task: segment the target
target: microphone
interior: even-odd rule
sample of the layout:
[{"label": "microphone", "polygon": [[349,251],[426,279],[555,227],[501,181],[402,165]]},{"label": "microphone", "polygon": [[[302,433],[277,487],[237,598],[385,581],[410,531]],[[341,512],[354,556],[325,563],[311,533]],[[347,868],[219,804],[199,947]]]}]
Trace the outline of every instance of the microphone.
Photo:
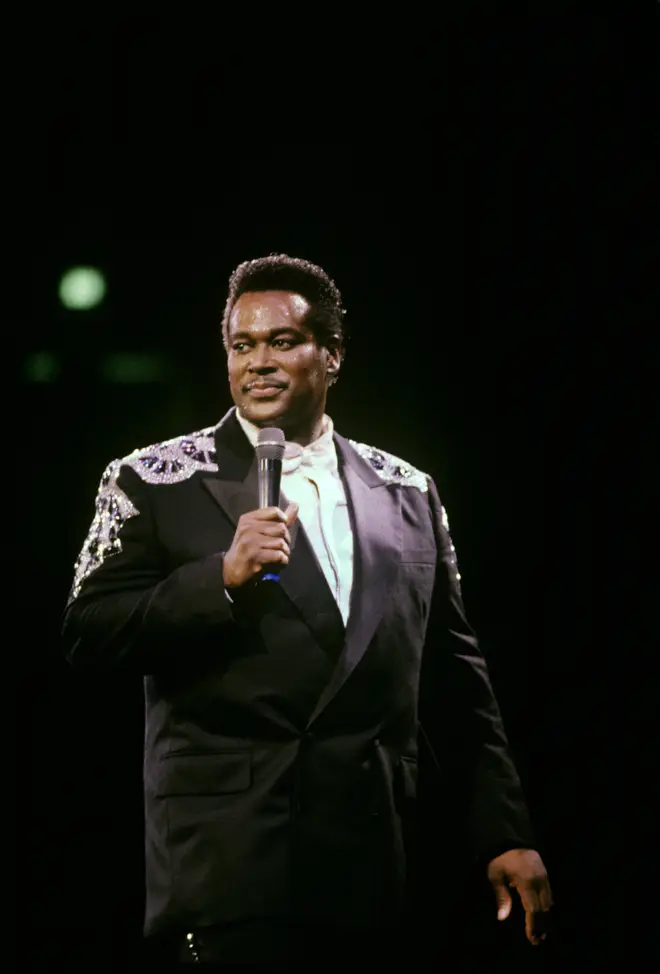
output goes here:
[{"label": "microphone", "polygon": [[[281,429],[273,427],[259,430],[256,448],[256,454],[258,466],[258,505],[260,509],[280,505],[280,492],[282,469],[282,464],[285,448],[285,436]],[[261,577],[261,581],[279,581],[279,573],[274,565],[272,570],[265,571]]]}]

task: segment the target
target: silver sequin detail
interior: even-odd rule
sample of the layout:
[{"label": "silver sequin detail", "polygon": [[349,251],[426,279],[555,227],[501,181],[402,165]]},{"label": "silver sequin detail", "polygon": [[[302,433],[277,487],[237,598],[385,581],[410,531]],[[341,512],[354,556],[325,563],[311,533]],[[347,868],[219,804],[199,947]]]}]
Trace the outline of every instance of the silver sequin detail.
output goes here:
[{"label": "silver sequin detail", "polygon": [[[349,442],[362,458],[368,461],[386,483],[415,487],[422,492],[428,492],[428,476],[401,459],[370,446],[351,440]],[[455,548],[451,538],[447,513],[443,505],[441,515],[442,523],[448,535],[451,553],[451,559],[456,581],[460,581],[461,577],[458,568]]]},{"label": "silver sequin detail", "polygon": [[192,963],[201,963],[201,959],[199,952],[195,934],[189,931],[186,935],[186,946]]},{"label": "silver sequin detail", "polygon": [[442,524],[447,533],[451,555],[450,557],[456,581],[460,583],[461,577],[460,573],[458,570],[456,551],[451,536],[449,523],[446,509],[442,505],[441,514]]},{"label": "silver sequin detail", "polygon": [[215,427],[210,427],[203,430],[134,451],[120,462],[131,466],[146,483],[158,485],[179,483],[188,479],[198,471],[214,472],[218,471],[215,449]]},{"label": "silver sequin detail", "polygon": [[454,544],[451,540],[451,537],[449,537],[449,541],[451,554],[450,559],[456,582],[460,582],[461,578],[461,574],[458,570],[457,558]]},{"label": "silver sequin detail", "polygon": [[74,568],[74,580],[68,602],[77,598],[84,580],[109,557],[121,551],[120,532],[126,520],[137,515],[139,511],[116,482],[122,466],[129,466],[136,471],[142,480],[150,484],[174,484],[188,479],[198,471],[217,472],[214,435],[215,427],[209,427],[203,430],[134,451],[124,458],[112,461],[102,475],[95,502],[96,512],[80,554]]},{"label": "silver sequin detail", "polygon": [[351,445],[363,459],[370,463],[385,483],[414,487],[423,492],[428,491],[428,480],[427,475],[400,459],[392,455],[368,445],[349,440]]}]

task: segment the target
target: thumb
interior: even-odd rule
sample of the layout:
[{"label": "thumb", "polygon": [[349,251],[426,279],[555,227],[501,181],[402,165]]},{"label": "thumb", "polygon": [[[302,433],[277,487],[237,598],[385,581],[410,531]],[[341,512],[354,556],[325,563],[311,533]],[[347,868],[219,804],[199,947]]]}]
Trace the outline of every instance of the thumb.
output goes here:
[{"label": "thumb", "polygon": [[287,507],[284,513],[287,519],[287,525],[290,527],[295,521],[298,515],[299,510],[299,506],[296,502],[291,502]]},{"label": "thumb", "polygon": [[497,916],[498,920],[505,920],[510,914],[512,906],[512,899],[506,886],[502,884],[498,884],[494,886],[497,905]]}]

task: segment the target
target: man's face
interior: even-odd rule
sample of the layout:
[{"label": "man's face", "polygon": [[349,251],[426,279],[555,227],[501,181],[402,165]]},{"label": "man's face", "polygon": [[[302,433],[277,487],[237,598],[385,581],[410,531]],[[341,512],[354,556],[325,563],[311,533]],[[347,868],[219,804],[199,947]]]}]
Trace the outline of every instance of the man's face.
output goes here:
[{"label": "man's face", "polygon": [[260,426],[274,425],[292,431],[312,427],[321,417],[325,409],[328,369],[338,369],[340,354],[318,345],[312,331],[302,323],[310,308],[309,302],[299,294],[282,291],[262,292],[246,292],[240,296],[233,308],[228,325],[228,371],[232,398],[244,418]]}]

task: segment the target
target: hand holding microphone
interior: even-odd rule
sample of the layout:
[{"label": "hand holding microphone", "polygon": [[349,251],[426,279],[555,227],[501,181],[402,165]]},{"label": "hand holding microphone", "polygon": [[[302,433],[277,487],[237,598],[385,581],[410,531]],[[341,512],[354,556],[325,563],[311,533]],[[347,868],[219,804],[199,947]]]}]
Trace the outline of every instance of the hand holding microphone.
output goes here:
[{"label": "hand holding microphone", "polygon": [[240,517],[232,544],[224,557],[223,574],[225,587],[230,590],[243,585],[257,576],[267,567],[272,566],[277,573],[276,565],[287,565],[290,555],[290,537],[288,528],[294,522],[298,512],[298,505],[291,503],[284,512],[277,507],[270,507],[249,512]]},{"label": "hand holding microphone", "polygon": [[267,569],[266,576],[275,580],[279,579],[278,566],[289,562],[291,537],[288,531],[298,513],[298,505],[292,502],[284,512],[279,508],[282,461],[284,450],[284,433],[278,428],[269,428],[260,431],[257,447],[259,508],[240,517],[232,543],[224,558],[223,571],[224,584],[227,589],[237,588],[253,580]]}]

